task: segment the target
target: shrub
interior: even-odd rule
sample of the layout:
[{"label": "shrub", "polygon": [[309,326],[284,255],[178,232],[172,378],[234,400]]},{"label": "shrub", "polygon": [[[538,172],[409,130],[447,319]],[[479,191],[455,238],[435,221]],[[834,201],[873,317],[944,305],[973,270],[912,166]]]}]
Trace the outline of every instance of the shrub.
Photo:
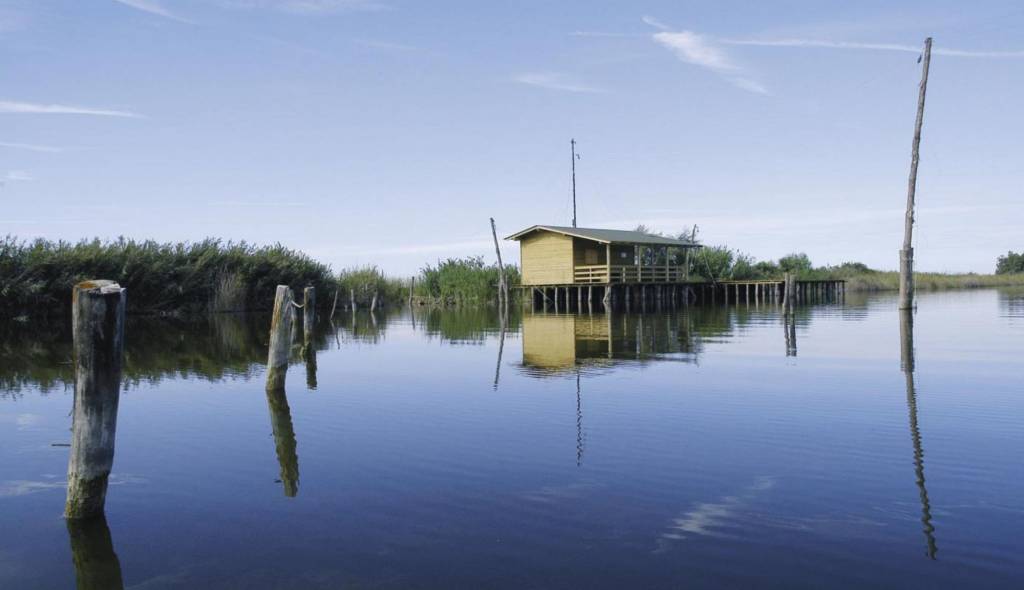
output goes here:
[{"label": "shrub", "polygon": [[1001,256],[997,259],[996,274],[1024,273],[1024,253],[1016,253],[1010,250],[1005,256]]},{"label": "shrub", "polygon": [[323,292],[334,286],[330,269],[302,254],[279,245],[258,247],[245,243],[222,242],[211,238],[199,242],[174,244],[123,239],[105,242],[97,239],[75,243],[43,240],[24,242],[8,236],[0,241],[0,317],[45,313],[66,313],[70,308],[71,288],[78,282],[88,279],[112,279],[128,290],[128,312],[133,313],[163,313],[267,309],[272,306],[276,284],[287,284],[296,289],[313,285]]}]

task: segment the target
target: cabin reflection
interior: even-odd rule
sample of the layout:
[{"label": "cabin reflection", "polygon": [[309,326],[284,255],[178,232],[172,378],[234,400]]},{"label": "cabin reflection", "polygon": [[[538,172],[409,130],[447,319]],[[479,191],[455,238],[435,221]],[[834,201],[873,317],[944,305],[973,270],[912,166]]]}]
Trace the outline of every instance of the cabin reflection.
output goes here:
[{"label": "cabin reflection", "polygon": [[700,348],[699,341],[695,339],[692,317],[686,313],[677,315],[609,314],[583,315],[561,314],[530,314],[522,316],[523,367],[527,373],[537,376],[559,375],[573,373],[581,365],[594,369],[630,362],[639,363],[658,361],[695,362]]}]

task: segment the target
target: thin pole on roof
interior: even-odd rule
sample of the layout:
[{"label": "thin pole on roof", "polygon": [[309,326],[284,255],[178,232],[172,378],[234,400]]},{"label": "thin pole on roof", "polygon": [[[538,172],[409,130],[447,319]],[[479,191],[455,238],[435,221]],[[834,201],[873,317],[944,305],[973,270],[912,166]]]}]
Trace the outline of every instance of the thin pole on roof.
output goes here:
[{"label": "thin pole on roof", "polygon": [[572,227],[577,228],[576,192],[575,162],[578,157],[575,152],[575,139],[572,137],[571,142],[572,157],[571,155],[572,169],[572,187],[573,209]]}]

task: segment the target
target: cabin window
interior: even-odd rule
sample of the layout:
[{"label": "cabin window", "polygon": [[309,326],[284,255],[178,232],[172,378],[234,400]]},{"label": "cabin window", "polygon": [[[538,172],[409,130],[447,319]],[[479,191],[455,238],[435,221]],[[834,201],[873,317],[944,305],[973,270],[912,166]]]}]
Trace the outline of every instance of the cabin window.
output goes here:
[{"label": "cabin window", "polygon": [[595,265],[599,263],[599,252],[595,249],[588,249],[584,251],[584,260],[585,264],[590,265]]}]

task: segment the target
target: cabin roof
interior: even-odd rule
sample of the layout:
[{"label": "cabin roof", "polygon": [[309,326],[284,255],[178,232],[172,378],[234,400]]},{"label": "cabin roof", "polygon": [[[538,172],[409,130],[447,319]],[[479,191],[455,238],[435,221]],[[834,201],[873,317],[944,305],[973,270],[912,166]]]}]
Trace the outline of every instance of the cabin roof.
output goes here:
[{"label": "cabin roof", "polygon": [[700,244],[687,240],[682,240],[634,231],[622,230],[541,225],[535,225],[506,237],[505,240],[520,240],[532,233],[540,231],[546,231],[595,241],[608,244],[617,243],[663,245],[682,247],[699,248]]}]

